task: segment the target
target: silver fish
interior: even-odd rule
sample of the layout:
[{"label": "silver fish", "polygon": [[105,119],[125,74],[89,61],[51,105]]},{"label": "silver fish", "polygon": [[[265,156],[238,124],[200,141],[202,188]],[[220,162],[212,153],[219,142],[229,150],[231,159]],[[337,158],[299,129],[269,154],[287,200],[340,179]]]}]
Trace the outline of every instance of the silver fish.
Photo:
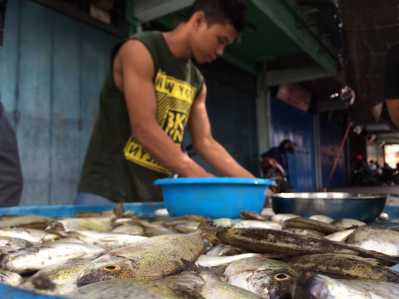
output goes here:
[{"label": "silver fish", "polygon": [[100,247],[92,245],[80,243],[57,241],[56,242],[50,243],[45,246],[39,247],[33,247],[4,255],[0,262],[0,267],[4,268],[4,269],[19,273],[29,273],[43,269],[50,266],[62,264],[70,260],[77,258],[93,258],[103,253],[104,249]]},{"label": "silver fish", "polygon": [[31,215],[26,215],[22,216],[1,216],[0,219],[0,228],[22,227],[39,228],[41,229],[45,227],[51,222],[53,221],[53,219],[48,217],[39,216]]},{"label": "silver fish", "polygon": [[23,282],[23,278],[18,274],[17,273],[1,269],[0,270],[0,283],[5,284],[12,286],[18,286]]},{"label": "silver fish", "polygon": [[272,216],[271,220],[274,222],[276,222],[282,225],[287,220],[295,218],[300,216],[293,214],[288,214],[283,213],[279,214],[276,214]]},{"label": "silver fish", "polygon": [[37,272],[25,282],[20,286],[23,288],[50,295],[63,295],[71,292],[77,289],[77,280],[86,267],[91,263],[92,259],[73,259],[61,265],[50,266]]},{"label": "silver fish", "polygon": [[319,299],[341,299],[345,298],[356,299],[395,299],[399,298],[399,289],[398,284],[394,283],[362,280],[341,280],[335,279],[322,275],[317,275],[306,282],[306,298]]},{"label": "silver fish", "polygon": [[192,234],[177,234],[156,236],[140,242],[134,245],[113,250],[93,261],[92,265],[86,269],[78,281],[78,285],[81,286],[99,281],[128,278],[135,278],[151,280],[160,278],[166,275],[173,274],[183,270],[187,263],[194,262],[201,254],[205,247],[200,231]]},{"label": "silver fish", "polygon": [[225,270],[224,275],[229,283],[233,285],[247,290],[257,294],[263,298],[273,299],[293,297],[295,295],[296,283],[298,277],[298,273],[286,263],[280,261],[269,259],[261,256],[257,256],[230,263]]},{"label": "silver fish", "polygon": [[147,239],[147,237],[116,233],[105,233],[87,230],[81,230],[77,231],[72,231],[67,235],[72,236],[88,244],[96,245],[102,247],[106,249],[112,249],[131,245],[143,240]]},{"label": "silver fish", "polygon": [[251,292],[243,289],[223,282],[211,272],[201,272],[200,276],[203,280],[205,282],[201,289],[200,294],[203,298],[208,299],[258,299],[263,298]]},{"label": "silver fish", "polygon": [[325,238],[331,241],[342,242],[343,242],[356,230],[354,229],[350,229],[341,231],[325,236]]},{"label": "silver fish", "polygon": [[40,230],[27,228],[3,228],[5,229],[0,229],[0,237],[5,237],[22,239],[32,243],[41,243],[47,241],[52,241],[56,240],[60,237],[59,236],[55,234],[45,232]]},{"label": "silver fish", "polygon": [[331,224],[334,220],[334,219],[328,216],[324,215],[312,215],[314,216],[310,216],[309,219],[314,220],[315,220],[329,224]]},{"label": "silver fish", "polygon": [[239,221],[228,218],[218,218],[213,220],[213,224],[218,227],[230,227],[234,225],[234,224],[238,222]]},{"label": "silver fish", "polygon": [[267,217],[267,218],[271,218],[274,214],[275,216],[275,214],[272,208],[265,208],[261,211],[261,215]]},{"label": "silver fish", "polygon": [[335,225],[338,229],[342,230],[345,230],[351,228],[363,226],[366,226],[366,223],[363,222],[355,219],[345,218],[344,219],[340,219],[336,220],[331,224]]},{"label": "silver fish", "polygon": [[5,254],[25,248],[32,246],[32,243],[22,239],[6,237],[0,237],[0,254]]},{"label": "silver fish", "polygon": [[235,255],[239,254],[244,253],[242,249],[237,248],[230,245],[221,244],[217,244],[219,245],[214,246],[206,252],[206,255],[209,256],[226,256]]},{"label": "silver fish", "polygon": [[50,231],[63,232],[67,232],[81,230],[92,230],[100,232],[110,232],[112,229],[112,217],[86,217],[84,218],[66,218],[59,220],[55,221],[46,228],[46,230]]},{"label": "silver fish", "polygon": [[295,234],[304,236],[308,236],[317,238],[324,237],[324,234],[320,232],[313,230],[309,229],[291,228],[284,228],[283,231],[284,231]]},{"label": "silver fish", "polygon": [[78,288],[77,290],[71,293],[67,294],[67,298],[74,299],[107,299],[111,298],[136,299],[181,299],[181,297],[176,295],[171,289],[159,283],[147,283],[124,279],[116,279],[118,280],[106,281],[101,281]]},{"label": "silver fish", "polygon": [[184,272],[178,275],[168,277],[162,280],[162,283],[172,289],[182,296],[179,298],[195,299],[193,298],[204,299],[260,299],[261,297],[251,292],[231,285],[220,280],[213,272],[207,271],[201,271],[200,273],[190,272]]},{"label": "silver fish", "polygon": [[371,250],[383,253],[392,256],[399,256],[399,232],[393,230],[367,227],[360,227],[355,230],[348,238],[345,243],[368,250]]},{"label": "silver fish", "polygon": [[231,263],[242,259],[246,259],[250,257],[258,256],[262,256],[260,254],[252,253],[243,253],[245,254],[241,254],[232,256],[213,256],[201,255],[197,260],[195,263],[197,266],[206,267],[216,267],[222,265],[226,265]]},{"label": "silver fish", "polygon": [[281,230],[282,228],[281,224],[275,222],[269,221],[248,220],[240,220],[240,221],[232,226],[235,228],[251,228],[268,229]]},{"label": "silver fish", "polygon": [[138,235],[140,236],[144,234],[144,228],[141,226],[133,224],[130,224],[126,223],[128,224],[124,224],[116,226],[112,229],[113,234],[114,233],[120,233],[134,235]]}]

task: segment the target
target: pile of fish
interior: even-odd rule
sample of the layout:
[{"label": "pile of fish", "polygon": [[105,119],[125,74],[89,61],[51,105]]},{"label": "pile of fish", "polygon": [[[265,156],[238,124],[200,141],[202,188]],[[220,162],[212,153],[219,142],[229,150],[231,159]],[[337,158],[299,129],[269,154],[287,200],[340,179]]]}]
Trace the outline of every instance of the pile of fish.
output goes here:
[{"label": "pile of fish", "polygon": [[324,299],[353,298],[357,299],[374,298],[399,299],[399,273],[394,270],[399,261],[399,231],[366,224],[352,219],[335,220],[319,214],[308,218],[285,214],[275,214],[268,208],[260,214],[241,212],[241,219],[209,219],[199,216],[170,217],[162,211],[152,218],[141,218],[117,205],[114,210],[100,213],[83,213],[73,218],[55,218],[35,216],[0,216],[0,282],[40,294],[63,296],[67,298],[114,298],[215,298]]}]

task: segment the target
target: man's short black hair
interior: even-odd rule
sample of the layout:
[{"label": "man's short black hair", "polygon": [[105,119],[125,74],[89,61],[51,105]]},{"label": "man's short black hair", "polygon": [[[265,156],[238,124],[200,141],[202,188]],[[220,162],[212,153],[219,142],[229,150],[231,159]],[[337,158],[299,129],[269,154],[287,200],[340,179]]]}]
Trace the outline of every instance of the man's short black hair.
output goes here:
[{"label": "man's short black hair", "polygon": [[197,0],[194,4],[192,13],[199,11],[203,11],[209,23],[212,24],[221,22],[228,21],[234,26],[237,32],[241,32],[246,25],[246,21],[248,8],[248,0]]}]

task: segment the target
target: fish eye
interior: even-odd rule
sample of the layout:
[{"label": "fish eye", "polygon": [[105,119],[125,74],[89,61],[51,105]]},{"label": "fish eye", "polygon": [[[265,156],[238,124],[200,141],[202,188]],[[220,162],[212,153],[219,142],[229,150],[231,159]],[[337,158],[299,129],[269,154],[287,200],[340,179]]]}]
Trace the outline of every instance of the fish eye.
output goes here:
[{"label": "fish eye", "polygon": [[274,278],[278,281],[282,281],[289,280],[290,278],[290,276],[285,273],[279,273],[275,275]]},{"label": "fish eye", "polygon": [[111,265],[104,267],[104,270],[108,272],[115,272],[120,270],[120,266],[116,265]]}]

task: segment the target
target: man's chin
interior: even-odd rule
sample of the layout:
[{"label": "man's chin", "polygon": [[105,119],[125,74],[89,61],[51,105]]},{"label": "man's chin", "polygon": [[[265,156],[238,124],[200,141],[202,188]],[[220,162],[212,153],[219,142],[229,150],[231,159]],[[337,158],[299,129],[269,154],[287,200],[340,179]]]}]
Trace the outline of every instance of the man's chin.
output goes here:
[{"label": "man's chin", "polygon": [[203,58],[194,58],[195,62],[198,64],[207,64],[212,62],[212,60],[211,59]]}]

